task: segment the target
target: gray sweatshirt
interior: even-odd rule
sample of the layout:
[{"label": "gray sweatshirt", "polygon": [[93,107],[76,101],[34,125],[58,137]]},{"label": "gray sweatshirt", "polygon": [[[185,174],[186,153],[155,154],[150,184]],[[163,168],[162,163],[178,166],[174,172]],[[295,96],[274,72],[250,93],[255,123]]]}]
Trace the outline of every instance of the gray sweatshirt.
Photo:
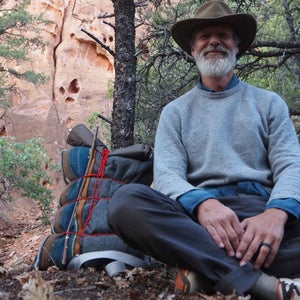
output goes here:
[{"label": "gray sweatshirt", "polygon": [[166,105],[161,114],[156,136],[154,154],[154,187],[171,198],[176,199],[183,194],[196,188],[200,189],[213,186],[221,186],[243,181],[255,181],[272,190],[269,200],[281,198],[293,198],[300,202],[300,149],[298,139],[286,103],[275,93],[258,88],[241,81],[233,88],[223,92],[208,92],[195,87],[191,90],[177,99]]}]

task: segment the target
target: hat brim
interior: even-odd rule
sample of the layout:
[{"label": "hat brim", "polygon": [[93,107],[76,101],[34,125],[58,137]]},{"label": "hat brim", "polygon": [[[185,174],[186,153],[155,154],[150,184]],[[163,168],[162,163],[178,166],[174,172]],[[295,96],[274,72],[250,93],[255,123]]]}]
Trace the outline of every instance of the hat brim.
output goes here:
[{"label": "hat brim", "polygon": [[232,26],[236,34],[240,40],[239,47],[239,51],[236,57],[240,57],[251,45],[255,37],[257,29],[257,24],[255,19],[252,15],[240,13],[241,14],[234,14],[221,17],[213,18],[194,18],[182,20],[175,23],[171,28],[171,34],[173,38],[176,42],[183,50],[189,54],[191,54],[191,48],[190,43],[192,34],[196,28],[200,28],[206,25],[224,24],[228,24]]}]

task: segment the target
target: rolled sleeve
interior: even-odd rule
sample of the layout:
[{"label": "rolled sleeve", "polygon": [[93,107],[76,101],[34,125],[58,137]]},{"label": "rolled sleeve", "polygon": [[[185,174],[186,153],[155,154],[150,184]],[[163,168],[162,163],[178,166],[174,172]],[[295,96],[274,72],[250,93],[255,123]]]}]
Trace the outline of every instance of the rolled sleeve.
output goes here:
[{"label": "rolled sleeve", "polygon": [[293,220],[294,221],[296,222],[299,221],[300,217],[300,203],[296,200],[292,198],[287,198],[283,199],[274,199],[270,201],[269,202],[266,207],[269,208],[276,208],[281,209],[287,212],[294,217]]},{"label": "rolled sleeve", "polygon": [[193,214],[196,207],[201,203],[207,199],[211,198],[215,198],[216,197],[212,194],[203,189],[195,189],[183,194],[183,195],[177,198],[177,201],[191,214]]}]

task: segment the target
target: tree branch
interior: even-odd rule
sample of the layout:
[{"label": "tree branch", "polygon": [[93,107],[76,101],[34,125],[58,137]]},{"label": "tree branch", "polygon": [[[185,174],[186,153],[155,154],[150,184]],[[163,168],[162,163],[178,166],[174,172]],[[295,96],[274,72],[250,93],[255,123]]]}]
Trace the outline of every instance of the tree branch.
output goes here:
[{"label": "tree branch", "polygon": [[83,31],[85,33],[95,41],[103,48],[109,52],[113,57],[115,57],[115,53],[112,49],[111,51],[111,48],[107,46],[99,39],[89,32],[82,28],[81,31]]},{"label": "tree branch", "polygon": [[283,41],[277,41],[279,42],[273,41],[255,41],[255,43],[253,43],[252,48],[259,47],[272,47],[276,48],[293,49],[297,49],[299,52],[300,50],[300,42],[296,42],[288,41],[289,42]]}]

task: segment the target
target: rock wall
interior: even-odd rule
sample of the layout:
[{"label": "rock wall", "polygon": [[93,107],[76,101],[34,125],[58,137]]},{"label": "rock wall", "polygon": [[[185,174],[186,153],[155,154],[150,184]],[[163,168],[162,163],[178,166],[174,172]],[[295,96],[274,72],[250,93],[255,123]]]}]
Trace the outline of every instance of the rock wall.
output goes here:
[{"label": "rock wall", "polygon": [[[85,33],[81,31],[82,28],[99,38],[109,47],[114,48],[114,33],[112,27],[104,23],[98,16],[114,12],[111,0],[41,0],[39,1],[31,1],[29,11],[34,14],[41,13],[48,23],[41,25],[40,32],[41,38],[46,44],[44,50],[38,49],[32,50],[29,55],[31,59],[29,62],[20,62],[13,67],[20,72],[30,69],[48,76],[50,80],[46,83],[38,86],[22,81],[16,80],[15,83],[20,93],[13,98],[13,107],[9,114],[9,118],[6,124],[6,130],[8,134],[16,136],[19,140],[23,140],[34,137],[43,137],[49,150],[55,157],[65,145],[65,140],[69,130],[75,125],[81,123],[87,124],[88,117],[94,112],[99,112],[107,117],[111,116],[112,100],[107,97],[108,84],[114,77],[113,57]],[[106,22],[114,22],[110,19],[105,19]]]}]

